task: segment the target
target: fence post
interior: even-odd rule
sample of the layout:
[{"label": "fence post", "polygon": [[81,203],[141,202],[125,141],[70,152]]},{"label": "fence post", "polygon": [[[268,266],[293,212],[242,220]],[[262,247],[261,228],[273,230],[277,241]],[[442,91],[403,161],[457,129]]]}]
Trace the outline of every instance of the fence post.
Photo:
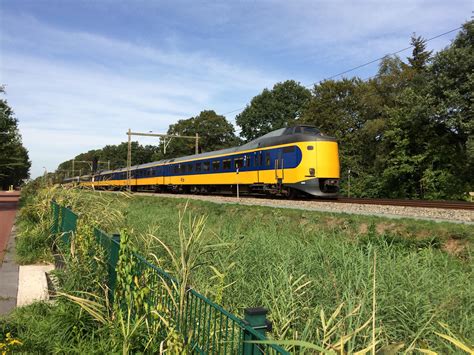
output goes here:
[{"label": "fence post", "polygon": [[113,234],[110,243],[109,257],[108,266],[108,278],[109,298],[110,304],[113,304],[114,298],[114,293],[115,291],[117,274],[116,269],[119,257],[120,243],[120,234]]},{"label": "fence post", "polygon": [[[262,307],[257,307],[255,308],[248,308],[244,310],[244,322],[265,338],[265,334],[267,330],[271,330],[271,322],[267,320],[266,315],[268,310]],[[245,343],[245,341],[249,341],[256,340],[252,334],[244,330],[244,336],[243,355],[260,355],[264,353],[259,347],[258,344],[250,343]]]},{"label": "fence post", "polygon": [[53,223],[51,229],[51,233],[56,236],[58,232],[59,224],[59,206],[54,199],[51,202],[52,211],[53,217]]}]

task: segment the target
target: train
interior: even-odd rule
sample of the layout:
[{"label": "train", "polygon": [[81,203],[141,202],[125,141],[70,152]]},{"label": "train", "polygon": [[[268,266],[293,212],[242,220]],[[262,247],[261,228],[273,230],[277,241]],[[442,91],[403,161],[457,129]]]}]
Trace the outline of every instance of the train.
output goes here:
[{"label": "train", "polygon": [[337,139],[324,134],[315,127],[306,125],[297,125],[292,127],[278,129],[240,146],[219,150],[132,166],[129,171],[127,167],[97,172],[93,174],[69,179],[65,182],[74,182],[79,185],[96,189],[117,190],[129,188],[133,191],[145,191],[201,194],[220,193],[236,193],[237,189],[241,193],[273,195],[287,197],[306,195],[327,198],[337,198],[339,190],[340,169]]}]

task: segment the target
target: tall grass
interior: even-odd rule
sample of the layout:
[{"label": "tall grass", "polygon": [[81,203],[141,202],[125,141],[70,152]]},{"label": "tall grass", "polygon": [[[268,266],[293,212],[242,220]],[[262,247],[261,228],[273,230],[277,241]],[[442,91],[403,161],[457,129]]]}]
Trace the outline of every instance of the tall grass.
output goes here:
[{"label": "tall grass", "polygon": [[[374,330],[378,348],[385,346],[410,348],[429,348],[443,353],[457,351],[456,346],[435,335],[444,331],[439,322],[449,324],[453,333],[470,343],[474,340],[474,315],[471,248],[473,229],[469,226],[403,220],[394,222],[383,218],[351,216],[233,205],[220,205],[198,201],[188,202],[188,210],[193,213],[207,216],[206,234],[227,245],[207,255],[207,261],[217,269],[199,268],[193,278],[193,287],[213,298],[223,278],[228,285],[219,297],[225,307],[235,313],[242,314],[243,308],[255,306],[269,307],[274,325],[273,337],[277,339],[290,339],[310,342],[319,346],[337,343],[344,335],[353,334],[345,343],[344,350],[348,352],[369,348],[373,344]],[[160,198],[134,197],[129,203],[125,222],[138,235],[145,235],[149,225],[159,226],[155,232],[171,250],[179,250],[179,234],[176,227],[179,223],[179,211],[183,209],[187,202],[183,200]],[[147,250],[153,252],[166,264],[169,260],[160,242],[153,244],[150,238],[147,242]],[[326,314],[332,315],[336,310],[338,321],[329,341],[327,335]],[[446,243],[454,239],[462,243],[464,250],[455,255],[445,248]],[[376,306],[376,325],[364,326],[369,320],[373,321],[374,301]],[[373,257],[377,253],[376,269],[373,276]],[[373,278],[374,274],[377,280],[374,299]]]},{"label": "tall grass", "polygon": [[56,185],[50,186],[38,186],[33,190],[29,188],[22,192],[22,207],[19,214],[18,223],[19,229],[16,248],[17,254],[17,261],[21,264],[27,264],[52,261],[51,246],[54,242],[51,237],[50,228],[52,224],[51,201],[54,200],[61,205],[70,207],[74,211],[80,213],[81,221],[84,225],[99,226],[107,230],[116,231],[122,227],[124,222],[124,212],[127,201],[127,194],[115,198],[98,193],[94,194],[85,194],[76,188],[65,189]]},{"label": "tall grass", "polygon": [[[242,314],[245,307],[264,306],[270,310],[270,317],[274,323],[273,341],[285,341],[290,350],[298,351],[302,344],[313,351],[347,353],[359,351],[370,352],[374,350],[413,351],[417,349],[450,353],[469,349],[474,339],[474,286],[472,282],[472,248],[473,228],[469,226],[402,220],[395,222],[387,219],[234,205],[220,205],[198,201],[189,202],[173,199],[93,194],[74,191],[57,191],[52,195],[62,203],[72,205],[92,225],[100,224],[109,231],[125,226],[133,246],[145,255],[153,255],[156,262],[193,288],[215,300],[233,313]],[[135,333],[125,314],[121,328]],[[45,208],[50,192],[34,203]],[[454,252],[447,247],[454,240],[459,248]],[[111,207],[115,212],[104,216]]]}]

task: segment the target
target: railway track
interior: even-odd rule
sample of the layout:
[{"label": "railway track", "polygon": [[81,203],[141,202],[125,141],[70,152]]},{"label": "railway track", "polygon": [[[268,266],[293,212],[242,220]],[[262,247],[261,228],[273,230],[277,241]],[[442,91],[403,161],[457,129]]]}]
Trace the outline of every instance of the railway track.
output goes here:
[{"label": "railway track", "polygon": [[[387,199],[357,198],[344,197],[325,199],[310,197],[299,197],[292,200],[296,201],[308,202],[312,201],[316,202],[339,203],[345,203],[367,205],[375,205],[398,206],[421,208],[452,209],[453,210],[469,210],[474,211],[474,202],[452,201],[426,200]],[[259,194],[245,194],[240,196],[242,200],[249,199],[286,200],[278,196],[271,196]],[[227,193],[209,193],[208,196],[235,197],[235,194]],[[189,196],[206,196],[199,194],[193,194]],[[188,196],[187,194],[176,194],[179,196]],[[138,191],[142,193],[147,193],[147,191]]]},{"label": "railway track", "polygon": [[[275,196],[271,197],[259,195],[244,195],[238,200],[235,194],[199,194],[159,193],[141,191],[132,193],[135,195],[198,200],[224,204],[233,204],[238,203],[244,205],[299,209],[313,211],[344,213],[366,215],[386,216],[390,218],[413,218],[460,223],[474,224],[474,203],[470,203],[454,201],[428,201],[352,198],[326,199],[308,198],[286,199]],[[109,191],[105,193],[117,194],[121,192],[115,191]],[[381,205],[386,205],[382,209]]]},{"label": "railway track", "polygon": [[469,210],[474,210],[474,203],[470,202],[454,201],[438,201],[416,200],[390,199],[378,199],[356,198],[340,197],[336,200],[324,200],[330,202],[359,204],[376,205],[406,206],[408,207],[431,208],[446,209]]}]

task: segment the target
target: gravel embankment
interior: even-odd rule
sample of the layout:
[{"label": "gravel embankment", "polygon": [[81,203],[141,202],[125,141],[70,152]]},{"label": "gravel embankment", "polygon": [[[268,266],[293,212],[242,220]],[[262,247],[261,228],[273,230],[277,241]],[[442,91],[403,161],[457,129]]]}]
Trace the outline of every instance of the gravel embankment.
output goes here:
[{"label": "gravel embankment", "polygon": [[327,212],[344,213],[367,215],[373,215],[394,218],[410,218],[448,222],[474,224],[474,212],[469,210],[462,210],[431,208],[423,208],[402,206],[374,205],[346,203],[311,200],[297,200],[269,199],[249,197],[242,197],[239,202],[236,197],[227,196],[205,195],[166,194],[164,193],[159,194],[147,193],[134,193],[139,195],[159,197],[180,198],[207,201],[218,203],[238,203],[242,205],[256,205],[283,208],[288,208],[310,210]]}]

